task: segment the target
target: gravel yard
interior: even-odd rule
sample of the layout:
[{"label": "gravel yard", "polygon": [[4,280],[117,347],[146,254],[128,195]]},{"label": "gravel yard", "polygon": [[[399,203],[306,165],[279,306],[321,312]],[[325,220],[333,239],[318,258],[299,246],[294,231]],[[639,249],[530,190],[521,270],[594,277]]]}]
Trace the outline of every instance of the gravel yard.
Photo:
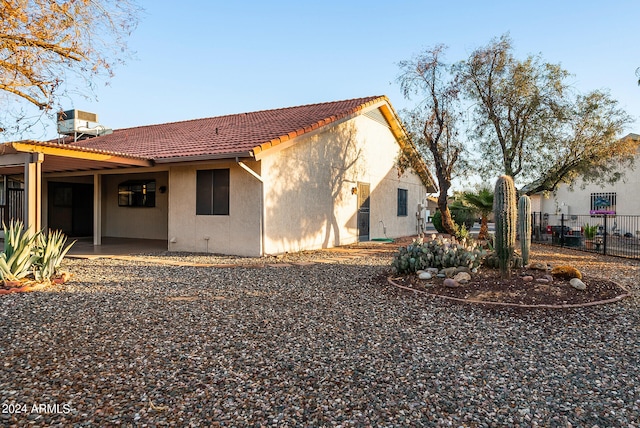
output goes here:
[{"label": "gravel yard", "polygon": [[[277,259],[241,259],[194,255],[150,255],[129,259],[66,260],[65,267],[75,274],[71,282],[50,291],[0,296],[1,327],[0,426],[251,426],[312,427],[499,426],[531,426],[640,427],[640,311],[639,262],[604,258],[567,250],[554,256],[556,249],[534,245],[534,257],[560,258],[591,274],[612,278],[632,289],[633,297],[612,305],[566,310],[491,309],[449,302],[396,289],[380,279],[389,266],[391,254],[371,249],[293,254]],[[195,264],[233,264],[237,267],[199,266]]]}]

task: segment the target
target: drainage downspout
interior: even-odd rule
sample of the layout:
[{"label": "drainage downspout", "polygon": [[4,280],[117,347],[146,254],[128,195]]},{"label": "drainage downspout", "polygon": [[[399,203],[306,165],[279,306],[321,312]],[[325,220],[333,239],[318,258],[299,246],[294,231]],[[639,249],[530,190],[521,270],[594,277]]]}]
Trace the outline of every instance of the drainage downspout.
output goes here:
[{"label": "drainage downspout", "polygon": [[261,256],[265,256],[265,228],[264,197],[264,182],[262,177],[257,173],[246,165],[244,162],[240,161],[238,157],[235,158],[236,162],[240,167],[246,171],[260,182],[260,226],[261,230],[260,245],[260,250]]}]

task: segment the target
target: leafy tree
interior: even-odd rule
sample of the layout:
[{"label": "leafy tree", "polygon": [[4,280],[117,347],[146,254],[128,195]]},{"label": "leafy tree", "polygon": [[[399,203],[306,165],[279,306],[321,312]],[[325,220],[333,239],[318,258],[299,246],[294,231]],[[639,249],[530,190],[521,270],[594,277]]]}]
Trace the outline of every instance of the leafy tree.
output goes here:
[{"label": "leafy tree", "polygon": [[467,191],[462,193],[461,198],[463,201],[481,215],[481,227],[477,239],[488,239],[488,218],[493,210],[493,198],[494,194],[493,190],[487,187],[483,187],[476,191]]},{"label": "leafy tree", "polygon": [[523,193],[531,194],[543,191],[553,191],[562,183],[571,184],[580,177],[584,183],[613,184],[624,176],[624,169],[633,167],[640,140],[630,135],[621,139],[617,137],[631,118],[617,107],[617,102],[604,93],[595,91],[583,96],[579,95],[568,116],[555,132],[557,138],[554,150],[549,151],[545,158],[548,163],[546,170],[522,188]]},{"label": "leafy tree", "polygon": [[123,55],[127,50],[126,38],[137,25],[138,8],[128,0],[0,0],[0,88],[5,96],[0,101],[5,112],[12,110],[13,115],[0,117],[0,127],[13,127],[14,132],[20,129],[19,124],[24,118],[24,109],[15,108],[9,109],[6,105],[22,101],[44,112],[52,109],[68,89],[67,85],[73,77],[84,79],[88,88],[92,88],[96,77],[112,77],[114,64],[122,61]]},{"label": "leafy tree", "polygon": [[465,94],[474,105],[473,135],[476,139],[480,156],[480,171],[483,176],[503,174],[513,177],[526,193],[555,190],[560,183],[569,183],[581,176],[587,182],[614,182],[620,178],[619,167],[612,170],[611,166],[632,166],[638,143],[633,138],[621,142],[617,137],[632,120],[605,91],[595,91],[582,95],[572,92],[567,80],[570,75],[558,65],[543,62],[540,56],[530,56],[524,60],[517,60],[512,53],[512,44],[508,36],[503,36],[472,53],[468,60],[458,65],[461,78],[464,82]]},{"label": "leafy tree", "polygon": [[457,234],[457,225],[453,222],[448,205],[448,193],[451,186],[452,175],[456,171],[462,171],[463,157],[465,147],[458,138],[457,119],[459,112],[459,83],[452,71],[452,67],[442,62],[441,57],[445,49],[442,44],[425,51],[413,59],[398,63],[401,70],[398,81],[405,97],[410,100],[412,96],[420,96],[420,101],[414,109],[402,111],[404,121],[410,136],[421,154],[432,161],[431,166],[438,182],[439,192],[437,204],[442,216],[442,226],[450,235]]}]

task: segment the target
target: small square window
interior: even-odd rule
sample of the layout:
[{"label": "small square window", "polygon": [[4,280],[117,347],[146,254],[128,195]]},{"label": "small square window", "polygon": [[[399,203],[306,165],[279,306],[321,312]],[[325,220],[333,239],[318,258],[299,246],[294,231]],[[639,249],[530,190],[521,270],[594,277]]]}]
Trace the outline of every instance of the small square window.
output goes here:
[{"label": "small square window", "polygon": [[127,181],[118,185],[118,205],[122,207],[155,207],[156,185],[155,180],[150,180],[146,181]]},{"label": "small square window", "polygon": [[397,216],[407,216],[408,214],[407,203],[408,205],[408,190],[406,189],[398,189],[397,198]]}]

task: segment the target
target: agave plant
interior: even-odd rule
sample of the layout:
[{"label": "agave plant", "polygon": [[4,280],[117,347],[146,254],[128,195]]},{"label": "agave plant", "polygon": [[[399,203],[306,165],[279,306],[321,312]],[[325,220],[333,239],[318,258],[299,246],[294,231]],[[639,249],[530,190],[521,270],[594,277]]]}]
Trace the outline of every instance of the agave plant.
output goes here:
[{"label": "agave plant", "polygon": [[49,230],[47,234],[40,233],[36,242],[36,252],[37,258],[34,264],[36,268],[34,272],[35,279],[39,281],[48,281],[55,275],[59,273],[59,269],[63,259],[69,250],[75,242],[75,240],[65,247],[67,237],[59,230]]},{"label": "agave plant", "polygon": [[34,242],[38,237],[39,233],[32,233],[31,229],[25,230],[21,221],[11,221],[9,228],[3,223],[5,239],[5,251],[0,254],[0,275],[4,281],[17,281],[27,276],[31,271],[33,264],[38,260],[38,256],[32,252]]}]

